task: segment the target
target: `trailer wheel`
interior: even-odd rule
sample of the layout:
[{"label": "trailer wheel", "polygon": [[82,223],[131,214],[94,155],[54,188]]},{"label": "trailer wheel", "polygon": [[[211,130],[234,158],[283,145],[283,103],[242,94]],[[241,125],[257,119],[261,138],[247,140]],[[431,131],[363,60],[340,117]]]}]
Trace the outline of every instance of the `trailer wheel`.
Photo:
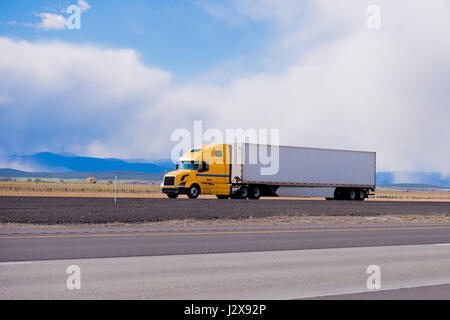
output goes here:
[{"label": "trailer wheel", "polygon": [[359,190],[357,193],[357,200],[364,201],[364,199],[365,199],[367,195],[365,190]]},{"label": "trailer wheel", "polygon": [[200,192],[200,189],[198,185],[195,184],[191,186],[188,191],[188,194],[187,194],[190,199],[195,199],[199,196]]},{"label": "trailer wheel", "polygon": [[259,199],[261,195],[261,191],[259,187],[255,186],[252,186],[250,189],[249,193],[248,195],[249,199],[253,199],[255,200]]},{"label": "trailer wheel", "polygon": [[348,200],[356,200],[357,198],[357,194],[355,190],[351,189],[348,192]]},{"label": "trailer wheel", "polygon": [[241,199],[245,199],[248,197],[249,191],[248,193],[248,188],[246,187],[241,187],[239,191],[239,198]]},{"label": "trailer wheel", "polygon": [[178,197],[178,194],[174,193],[170,193],[166,195],[169,196],[167,197],[173,199]]},{"label": "trailer wheel", "polygon": [[219,199],[227,199],[230,197],[227,195],[217,195],[215,196]]}]

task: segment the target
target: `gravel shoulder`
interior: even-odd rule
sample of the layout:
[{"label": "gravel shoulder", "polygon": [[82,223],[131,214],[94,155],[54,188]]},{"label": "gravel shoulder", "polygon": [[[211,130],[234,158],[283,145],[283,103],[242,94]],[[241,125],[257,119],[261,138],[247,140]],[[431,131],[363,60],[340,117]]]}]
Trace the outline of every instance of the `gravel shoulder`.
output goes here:
[{"label": "gravel shoulder", "polygon": [[88,232],[92,231],[115,232],[139,231],[143,230],[168,231],[201,230],[238,228],[243,229],[286,228],[302,228],[357,227],[365,226],[370,227],[397,226],[404,227],[421,226],[450,225],[450,216],[413,216],[385,215],[383,216],[364,217],[360,216],[314,216],[312,217],[278,216],[258,218],[234,219],[211,219],[207,220],[189,219],[182,219],[154,222],[126,223],[121,222],[82,224],[41,224],[19,223],[0,223],[0,234],[22,233],[22,231],[39,233],[42,232],[76,232],[80,230],[84,232]]}]

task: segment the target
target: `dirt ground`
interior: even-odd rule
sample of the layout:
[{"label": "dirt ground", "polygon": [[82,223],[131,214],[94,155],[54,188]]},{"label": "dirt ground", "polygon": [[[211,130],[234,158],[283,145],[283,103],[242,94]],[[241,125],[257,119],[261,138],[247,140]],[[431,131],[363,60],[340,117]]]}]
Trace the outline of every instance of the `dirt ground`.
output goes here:
[{"label": "dirt ground", "polygon": [[[433,201],[442,202],[450,202],[450,192],[407,192],[403,191],[399,192],[391,191],[377,191],[374,195],[364,201],[422,201],[429,202]],[[68,192],[28,191],[24,191],[6,190],[0,189],[0,197],[66,197],[89,198],[114,198],[114,194],[110,192],[91,192],[87,191],[83,192]],[[163,199],[167,199],[166,195],[159,192],[140,192],[139,193],[125,192],[118,193],[117,198],[139,198],[146,199],[150,198]],[[279,197],[280,200],[323,200],[323,198]],[[211,195],[203,195],[199,198],[206,199],[216,199],[216,197]],[[273,200],[276,198],[270,198],[262,197],[261,200]],[[188,198],[182,195],[178,198]]]},{"label": "dirt ground", "polygon": [[450,202],[422,201],[413,202],[403,201],[342,201],[296,200],[270,199],[257,201],[253,200],[219,200],[212,198],[205,198],[194,200],[181,198],[177,199],[157,198],[119,198],[116,204],[112,198],[74,197],[10,197],[0,197],[0,223],[28,223],[48,225],[61,224],[138,223],[184,220],[215,220],[226,219],[239,220],[270,217],[345,217],[379,217],[383,216],[428,217],[432,219],[446,218],[450,216]]}]

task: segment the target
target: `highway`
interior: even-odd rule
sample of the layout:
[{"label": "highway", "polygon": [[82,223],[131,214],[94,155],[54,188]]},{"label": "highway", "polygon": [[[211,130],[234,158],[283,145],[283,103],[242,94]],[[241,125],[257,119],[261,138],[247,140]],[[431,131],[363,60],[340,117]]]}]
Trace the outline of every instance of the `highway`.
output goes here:
[{"label": "highway", "polygon": [[[367,292],[367,267],[374,264],[378,265],[381,271],[380,285],[389,295],[393,289],[450,285],[450,260],[449,247],[441,245],[413,245],[411,246],[392,246],[327,249],[205,254],[173,255],[118,258],[103,258],[64,260],[52,260],[10,263],[0,263],[0,298],[17,299],[296,299],[314,297],[351,294]],[[66,284],[68,276],[66,269],[73,264],[80,268],[80,289],[67,289]],[[435,298],[450,299],[450,294],[446,294]],[[416,298],[422,298],[418,290]]]},{"label": "highway", "polygon": [[270,251],[359,247],[421,244],[450,243],[450,224],[420,224],[392,225],[347,225],[333,226],[329,225],[317,226],[263,226],[243,227],[239,226],[227,227],[161,227],[139,226],[110,227],[106,226],[90,227],[81,226],[77,227],[9,228],[0,232],[0,262],[60,259],[76,259],[168,255]]},{"label": "highway", "polygon": [[[433,224],[319,225],[260,226],[196,227],[107,226],[23,227],[0,229],[0,298],[53,299],[265,299],[336,298],[396,298],[400,297],[450,299],[450,295],[447,289],[450,282],[450,224]],[[370,264],[381,268],[381,291],[368,291],[366,281],[370,274],[365,271]],[[66,289],[67,268],[71,264],[81,268],[81,290]]]}]

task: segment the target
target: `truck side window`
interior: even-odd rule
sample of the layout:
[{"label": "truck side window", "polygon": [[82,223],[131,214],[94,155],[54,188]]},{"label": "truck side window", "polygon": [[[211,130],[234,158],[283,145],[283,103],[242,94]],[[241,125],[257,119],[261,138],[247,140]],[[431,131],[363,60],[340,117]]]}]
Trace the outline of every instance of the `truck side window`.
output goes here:
[{"label": "truck side window", "polygon": [[209,170],[209,166],[207,162],[202,162],[200,166],[198,171],[200,172],[204,172]]},{"label": "truck side window", "polygon": [[218,157],[222,157],[222,150],[215,150],[215,156]]}]

